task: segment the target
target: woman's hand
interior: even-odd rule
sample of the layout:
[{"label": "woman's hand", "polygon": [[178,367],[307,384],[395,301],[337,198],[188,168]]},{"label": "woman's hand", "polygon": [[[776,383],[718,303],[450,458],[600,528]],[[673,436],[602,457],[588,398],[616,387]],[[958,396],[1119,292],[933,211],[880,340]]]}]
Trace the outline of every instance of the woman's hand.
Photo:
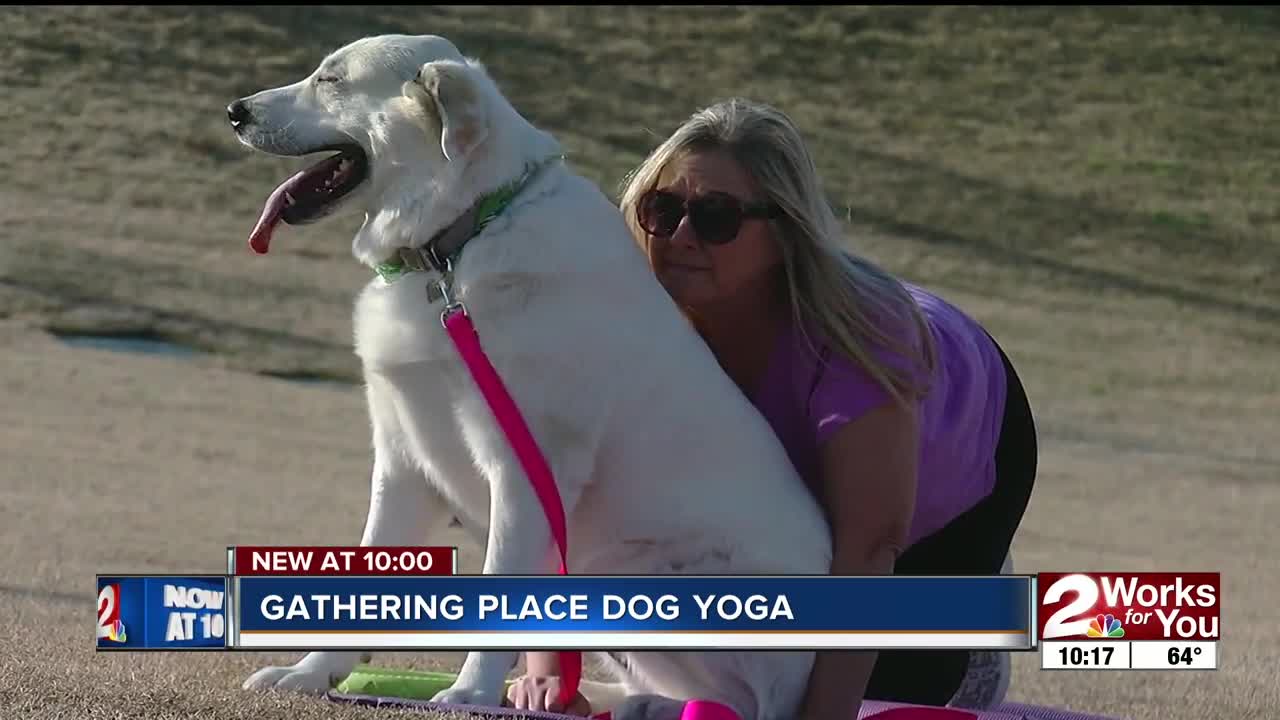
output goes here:
[{"label": "woman's hand", "polygon": [[591,705],[581,693],[577,693],[567,708],[560,705],[561,679],[557,676],[530,675],[526,674],[518,678],[508,686],[507,699],[510,706],[524,710],[554,712],[585,717],[591,715]]}]

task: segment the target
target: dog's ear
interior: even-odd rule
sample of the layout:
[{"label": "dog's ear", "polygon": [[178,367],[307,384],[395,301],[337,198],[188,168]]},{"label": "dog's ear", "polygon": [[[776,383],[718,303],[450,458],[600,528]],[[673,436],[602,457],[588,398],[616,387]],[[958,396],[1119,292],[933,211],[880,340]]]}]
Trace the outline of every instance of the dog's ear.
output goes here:
[{"label": "dog's ear", "polygon": [[488,133],[488,119],[482,101],[482,94],[475,84],[474,71],[465,64],[453,61],[433,61],[423,65],[414,80],[405,88],[406,94],[422,102],[430,102],[433,107],[425,108],[439,117],[441,124],[441,148],[446,160],[453,162],[467,155],[484,140]]}]

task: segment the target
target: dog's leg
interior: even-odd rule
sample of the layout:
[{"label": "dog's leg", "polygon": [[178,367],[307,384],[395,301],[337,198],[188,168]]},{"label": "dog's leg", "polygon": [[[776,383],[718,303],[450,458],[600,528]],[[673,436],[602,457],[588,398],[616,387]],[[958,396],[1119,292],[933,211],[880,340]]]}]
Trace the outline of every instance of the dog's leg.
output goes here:
[{"label": "dog's leg", "polygon": [[625,698],[613,711],[613,720],[679,720],[686,699],[702,699],[715,701],[730,707],[744,720],[789,720],[798,711],[815,655],[805,651],[693,651],[679,652],[653,651],[624,654],[631,678],[627,685],[638,692]]},{"label": "dog's leg", "polygon": [[[414,545],[422,543],[434,528],[443,526],[453,514],[447,504],[431,486],[422,472],[391,444],[375,440],[375,461],[372,475],[370,503],[361,546]],[[323,693],[344,679],[359,662],[367,662],[371,654],[359,651],[320,651],[307,654],[295,665],[284,667],[273,666],[262,668],[244,682],[244,689],[283,689],[313,693]],[[375,427],[375,439],[379,435]]]},{"label": "dog's leg", "polygon": [[[522,467],[499,434],[484,445],[485,455],[497,460],[487,464],[491,488],[490,518],[483,574],[528,575],[553,572],[558,563],[558,557],[545,513]],[[517,651],[500,650],[496,651],[476,651],[468,654],[453,686],[437,694],[433,701],[493,706],[500,705],[505,679],[520,657]],[[552,460],[567,518],[571,514],[582,489],[574,482],[563,482],[567,478],[583,478],[589,467],[589,454],[569,449]]]},{"label": "dog's leg", "polygon": [[[495,483],[497,492],[491,499],[490,522],[483,573],[501,575],[545,574],[552,568],[552,540],[545,517],[537,500],[516,464],[516,475],[505,482]],[[437,694],[432,700],[439,702],[494,706],[501,702],[504,679],[519,659],[518,651],[496,650],[471,652],[467,656],[453,686]]]}]

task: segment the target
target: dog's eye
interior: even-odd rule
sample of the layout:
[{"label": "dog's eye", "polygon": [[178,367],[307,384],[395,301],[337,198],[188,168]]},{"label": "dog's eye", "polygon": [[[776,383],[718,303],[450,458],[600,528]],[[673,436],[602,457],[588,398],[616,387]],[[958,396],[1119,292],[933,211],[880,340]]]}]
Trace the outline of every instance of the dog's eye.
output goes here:
[{"label": "dog's eye", "polygon": [[316,83],[335,83],[340,81],[339,77],[335,75],[323,75],[316,78]]}]

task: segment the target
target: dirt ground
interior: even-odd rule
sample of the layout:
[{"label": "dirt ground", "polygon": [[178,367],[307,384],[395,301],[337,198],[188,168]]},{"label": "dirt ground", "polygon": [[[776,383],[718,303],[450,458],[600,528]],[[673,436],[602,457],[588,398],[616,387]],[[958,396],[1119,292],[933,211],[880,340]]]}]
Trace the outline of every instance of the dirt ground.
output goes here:
[{"label": "dirt ground", "polygon": [[[0,382],[6,397],[0,408],[4,461],[0,475],[0,615],[7,619],[0,662],[0,711],[7,717],[208,717],[212,718],[369,717],[387,712],[334,707],[322,701],[242,693],[238,683],[262,663],[289,659],[255,654],[94,654],[91,630],[95,572],[221,572],[223,545],[356,542],[367,498],[368,453],[363,400],[357,390],[309,386],[204,366],[198,361],[69,347],[44,333],[7,322],[0,330],[6,360]],[[1221,669],[1216,672],[1041,672],[1035,655],[1017,655],[1012,698],[1144,720],[1273,717],[1280,701],[1275,672],[1280,631],[1273,600],[1280,591],[1274,575],[1275,517],[1280,490],[1262,475],[1209,482],[1198,476],[1166,474],[1161,466],[1179,459],[1176,454],[1118,449],[1104,443],[1055,439],[1051,434],[1044,451],[1042,479],[1015,548],[1017,567],[1025,571],[1060,569],[1211,569],[1224,573]],[[379,655],[378,664],[424,667],[450,666],[458,656]],[[463,569],[477,570],[475,549],[464,545]]]}]

